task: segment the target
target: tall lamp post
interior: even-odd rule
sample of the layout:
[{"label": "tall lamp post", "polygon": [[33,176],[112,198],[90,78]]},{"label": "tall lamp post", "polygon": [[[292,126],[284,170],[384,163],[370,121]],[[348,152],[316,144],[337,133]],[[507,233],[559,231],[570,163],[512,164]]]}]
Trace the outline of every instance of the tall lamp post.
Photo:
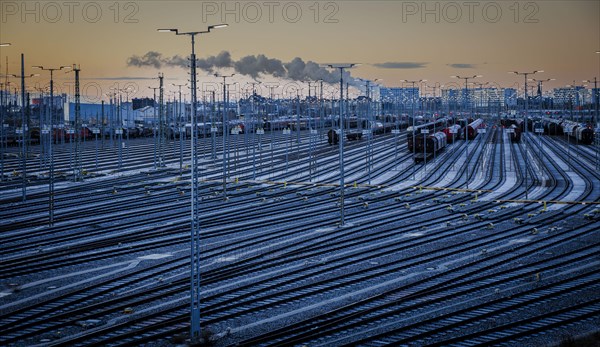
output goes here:
[{"label": "tall lamp post", "polygon": [[528,125],[528,98],[527,89],[528,85],[527,83],[529,75],[533,75],[537,73],[545,72],[542,70],[535,70],[531,72],[523,72],[511,71],[509,72],[517,75],[524,76],[525,86],[525,130],[524,128],[525,138],[525,199],[528,199],[528,145],[527,141]]},{"label": "tall lamp post", "polygon": [[473,85],[477,86],[479,90],[479,97],[476,99],[475,104],[475,111],[476,115],[477,113],[478,108],[481,116],[481,111],[483,108],[483,91],[484,87],[489,85],[489,82],[473,82]]},{"label": "tall lamp post", "polygon": [[[595,112],[594,125],[593,127],[595,136],[596,158],[596,169],[600,171],[600,143],[598,139],[600,139],[600,135],[599,133],[600,129],[599,108],[599,94],[597,83],[597,79],[595,76],[593,80],[584,80],[583,83],[589,83],[593,82],[594,84],[593,98]],[[600,53],[599,51],[595,53]]]},{"label": "tall lamp post", "polygon": [[[114,91],[114,105],[115,105],[114,109],[116,113],[117,122],[118,126],[115,131],[118,135],[118,169],[121,170],[122,166],[122,161],[123,140],[122,136],[123,132],[122,106],[121,89],[112,87],[110,89]],[[118,99],[117,97],[118,94]]]},{"label": "tall lamp post", "polygon": [[[600,170],[600,117],[598,114],[598,108],[600,108],[600,100],[598,100],[600,97],[600,92],[596,86],[596,79],[594,76],[594,89],[597,89],[595,94],[596,98],[596,124],[594,124],[594,135],[596,143],[596,170]],[[598,54],[598,66],[600,66],[600,50],[598,50],[594,53]]]},{"label": "tall lamp post", "polygon": [[[536,82],[538,85],[538,92],[540,99],[540,115],[542,114],[543,110],[543,96],[542,98],[543,92],[543,83],[556,80],[553,78],[549,78],[547,79],[540,79],[542,80],[536,79],[530,79],[530,81]],[[583,81],[586,82],[588,81]]]},{"label": "tall lamp post", "polygon": [[70,69],[72,67],[65,65],[55,68],[46,68],[40,65],[37,65],[32,67],[38,69],[45,71],[50,71],[50,117],[47,117],[51,120],[49,126],[50,130],[48,142],[49,142],[48,151],[48,156],[50,159],[50,167],[48,171],[48,202],[49,220],[48,224],[53,227],[54,223],[54,158],[52,155],[52,140],[54,129],[54,71],[66,69]]},{"label": "tall lamp post", "polygon": [[344,167],[343,150],[344,134],[343,127],[344,129],[343,110],[343,75],[344,69],[348,69],[360,65],[355,63],[351,63],[347,64],[327,64],[327,67],[334,69],[339,69],[340,73],[340,88],[339,111],[340,112],[339,119],[340,128],[338,137],[339,149],[340,177],[340,227],[344,226],[344,192],[345,188],[344,177]]},{"label": "tall lamp post", "polygon": [[[255,106],[256,92],[256,86],[262,82],[255,81],[248,84],[252,85],[252,95],[251,104],[252,116],[251,120],[252,124],[252,136],[253,158],[253,180],[256,180],[256,149],[255,136],[258,130],[257,125],[262,123],[257,117],[256,118],[257,114]],[[260,126],[261,132],[264,132],[263,127],[265,126],[263,125]],[[247,136],[248,130],[244,131],[245,136]],[[248,157],[248,151],[246,148],[246,157]]]},{"label": "tall lamp post", "polygon": [[8,102],[4,99],[8,100],[7,94],[9,90],[8,86],[9,82],[8,81],[4,83],[0,83],[0,181],[4,181],[4,123],[4,110]]},{"label": "tall lamp post", "polygon": [[367,99],[367,114],[366,116],[368,124],[367,129],[362,130],[367,132],[367,139],[366,156],[365,165],[367,166],[368,176],[368,184],[371,185],[371,162],[373,153],[372,152],[372,132],[373,122],[371,110],[372,103],[371,100],[371,88],[370,83],[373,82],[382,81],[382,79],[375,79],[371,81],[367,79],[358,79],[365,82],[365,95]]},{"label": "tall lamp post", "polygon": [[[415,119],[415,94],[418,96],[418,93],[415,93],[415,86],[418,83],[426,82],[427,80],[422,79],[420,80],[411,80],[413,81],[405,80],[401,80],[401,82],[407,83],[411,83],[412,85],[411,96],[412,94],[412,126],[413,152],[417,153],[416,152],[415,150],[416,146]],[[416,165],[413,165],[413,180],[417,179],[416,178]],[[399,131],[399,129],[396,129],[396,135]]]},{"label": "tall lamp post", "polygon": [[[436,113],[437,109],[436,104],[436,88],[439,83],[434,83],[433,86],[425,85],[426,88],[432,88],[433,92],[433,96],[432,99],[433,103],[430,107],[430,109],[434,123],[434,127],[434,129],[433,127],[434,134],[437,130],[435,126],[436,118]],[[434,152],[433,154],[434,162],[436,158],[436,152]],[[447,123],[447,118],[446,120],[446,125]],[[440,84],[440,88],[441,90],[441,86]]]},{"label": "tall lamp post", "polygon": [[[463,103],[464,111],[466,112],[468,101],[467,103],[468,97],[468,80],[482,77],[482,75],[475,75],[471,76],[451,76],[451,78],[464,79],[465,81],[465,91],[463,97]],[[468,167],[469,162],[468,139],[468,131],[467,133],[468,126],[465,126],[465,135],[466,153],[466,157],[465,161],[466,165],[466,189],[469,189],[469,165]]]},{"label": "tall lamp post", "polygon": [[215,73],[214,76],[218,78],[223,78],[223,97],[222,118],[223,136],[222,134],[223,148],[222,156],[223,158],[223,191],[224,199],[228,198],[227,197],[226,184],[226,177],[227,169],[226,171],[227,163],[227,159],[226,152],[228,133],[228,123],[226,107],[227,101],[227,89],[226,79],[234,76],[236,74],[226,75],[222,75]]},{"label": "tall lamp post", "polygon": [[[4,106],[5,108],[4,99],[5,94],[3,87],[9,83],[6,79],[5,83],[1,83],[2,87],[0,91],[2,91],[1,95],[0,104],[0,181],[4,181]],[[11,46],[11,43],[5,42],[7,43],[0,43],[0,47],[6,47]],[[5,77],[8,78],[8,76]]]},{"label": "tall lamp post", "polygon": [[197,160],[196,156],[197,126],[197,99],[196,95],[197,87],[195,44],[195,36],[210,33],[212,29],[222,28],[228,26],[227,24],[216,25],[208,26],[207,31],[185,32],[180,33],[178,29],[158,29],[158,32],[173,32],[177,35],[186,35],[191,37],[190,74],[190,79],[191,83],[190,87],[192,107],[191,148],[192,167],[191,168],[192,183],[191,190],[191,245],[192,249],[191,270],[191,328],[190,332],[192,341],[197,341],[200,337],[200,273],[199,269],[200,261],[200,236],[199,213],[199,200],[197,196],[198,184]]},{"label": "tall lamp post", "polygon": [[25,75],[24,64],[24,54],[21,54],[21,75],[12,74],[12,77],[21,79],[21,105],[22,127],[22,148],[21,159],[22,181],[22,201],[25,202],[26,200],[26,164],[27,148],[28,130],[28,126],[25,115],[26,101],[26,97],[25,78],[30,78],[39,75],[35,74]]},{"label": "tall lamp post", "polygon": [[156,136],[157,128],[157,117],[158,111],[157,113],[156,98],[156,91],[160,89],[160,87],[152,87],[148,86],[148,88],[153,90],[153,115],[152,126],[154,141],[154,155],[153,166],[156,171],[157,167],[157,147],[158,145]]},{"label": "tall lamp post", "polygon": [[[127,158],[129,158],[130,146],[130,137],[129,135],[131,131],[131,124],[130,113],[129,111],[132,105],[130,104],[129,103],[129,95],[136,92],[136,90],[132,90],[130,86],[127,87],[119,90],[124,93],[125,93],[126,97],[126,101],[125,106],[127,108],[126,113],[126,119],[127,135],[126,133],[127,149],[126,154]],[[121,103],[121,111],[119,112],[122,112],[123,105]]]},{"label": "tall lamp post", "polygon": [[[279,88],[279,84],[270,84],[265,86],[270,90],[269,96],[269,100],[267,109],[266,113],[267,117],[267,121],[269,121],[269,114],[273,112],[274,108],[278,113],[278,107],[274,107],[275,103],[274,98],[274,89]],[[270,137],[271,161],[271,175],[275,174],[273,168],[274,162],[274,127],[275,129],[274,114],[269,123]],[[272,83],[274,82],[270,82],[268,83]]]},{"label": "tall lamp post", "polygon": [[183,84],[174,84],[174,83],[171,85],[178,87],[179,98],[179,102],[177,114],[177,121],[175,122],[177,127],[179,131],[180,147],[180,175],[182,175],[183,159],[183,132],[182,128],[183,128],[181,111],[182,107],[182,96],[181,89],[183,86],[187,86],[187,83]]},{"label": "tall lamp post", "polygon": [[81,154],[82,149],[81,144],[81,129],[80,106],[80,82],[79,74],[81,70],[79,66],[75,64],[73,64],[72,70],[75,74],[75,99],[74,136],[73,140],[75,141],[75,157],[74,161],[73,170],[74,181],[79,181],[82,179]]},{"label": "tall lamp post", "polygon": [[[543,83],[555,80],[554,78],[547,78],[549,79],[544,79],[540,80],[536,79],[531,79],[531,81],[535,82],[539,85],[538,86],[539,106],[540,117],[541,116],[543,115]],[[539,144],[539,151],[540,165],[541,167],[543,161],[542,160],[543,151],[542,138],[543,132],[541,135],[540,133]],[[543,178],[543,170],[541,173]],[[536,131],[536,129],[533,130]]]}]

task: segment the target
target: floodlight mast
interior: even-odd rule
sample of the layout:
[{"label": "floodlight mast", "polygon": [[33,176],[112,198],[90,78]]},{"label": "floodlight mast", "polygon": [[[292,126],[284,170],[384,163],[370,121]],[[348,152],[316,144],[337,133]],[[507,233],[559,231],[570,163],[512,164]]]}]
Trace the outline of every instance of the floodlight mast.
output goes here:
[{"label": "floodlight mast", "polygon": [[158,29],[157,32],[173,32],[177,35],[186,35],[191,37],[190,74],[190,86],[192,107],[191,134],[191,178],[192,182],[191,187],[191,257],[191,328],[190,330],[192,342],[197,342],[200,338],[200,273],[199,269],[200,263],[200,244],[199,201],[197,194],[199,181],[197,168],[198,162],[196,155],[197,127],[197,89],[196,66],[195,43],[195,36],[210,33],[212,29],[226,28],[228,24],[209,25],[206,31],[184,32],[180,33],[178,29],[171,28],[167,29]]}]

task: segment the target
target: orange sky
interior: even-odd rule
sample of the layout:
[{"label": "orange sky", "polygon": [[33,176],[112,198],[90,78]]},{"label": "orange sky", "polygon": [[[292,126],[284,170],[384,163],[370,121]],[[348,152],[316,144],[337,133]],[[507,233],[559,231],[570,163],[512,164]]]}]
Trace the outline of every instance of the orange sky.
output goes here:
[{"label": "orange sky", "polygon": [[[188,77],[186,68],[164,66],[160,68],[127,66],[128,58],[155,50],[165,58],[190,55],[190,42],[188,37],[157,33],[156,28],[175,27],[184,31],[205,30],[208,25],[227,21],[230,27],[199,37],[197,44],[198,59],[227,50],[234,61],[248,55],[262,54],[286,63],[297,57],[318,63],[358,62],[363,64],[352,71],[352,76],[372,79],[381,78],[386,86],[399,86],[402,79],[427,79],[430,84],[456,82],[450,75],[483,75],[481,81],[510,86],[524,81],[506,71],[545,70],[536,78],[556,78],[545,85],[545,89],[577,83],[600,75],[600,44],[600,1],[424,1],[259,1],[255,2],[215,1],[2,1],[0,9],[0,42],[10,42],[12,47],[0,48],[1,70],[4,75],[7,56],[9,73],[20,74],[20,54],[25,53],[26,74],[34,73],[30,65],[58,66],[80,63],[87,94],[105,94],[110,84],[122,87],[128,82],[138,89],[135,96],[150,96],[152,91],[146,87],[157,85],[158,81],[146,79],[163,72],[167,78],[168,89],[175,90],[170,83],[185,83]],[[57,86],[66,89],[74,74],[56,73]],[[200,83],[218,81],[205,71],[199,71]],[[48,72],[30,81],[37,85],[48,83]],[[274,81],[272,76],[262,76],[259,80]],[[237,80],[243,83],[252,79],[238,76]],[[139,78],[128,81],[119,78]],[[232,68],[221,72],[233,72]]]}]

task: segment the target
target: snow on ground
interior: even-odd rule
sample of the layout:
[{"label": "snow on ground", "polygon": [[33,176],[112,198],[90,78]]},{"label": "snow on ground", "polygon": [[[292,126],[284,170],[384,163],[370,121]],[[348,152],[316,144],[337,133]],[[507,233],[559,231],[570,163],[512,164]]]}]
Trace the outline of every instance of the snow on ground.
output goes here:
[{"label": "snow on ground", "polygon": [[515,170],[515,166],[512,161],[511,144],[506,133],[503,132],[503,144],[504,148],[502,161],[503,161],[505,169],[505,179],[502,185],[496,188],[493,192],[486,194],[479,199],[482,201],[491,201],[504,194],[511,189],[514,188],[518,181]]}]

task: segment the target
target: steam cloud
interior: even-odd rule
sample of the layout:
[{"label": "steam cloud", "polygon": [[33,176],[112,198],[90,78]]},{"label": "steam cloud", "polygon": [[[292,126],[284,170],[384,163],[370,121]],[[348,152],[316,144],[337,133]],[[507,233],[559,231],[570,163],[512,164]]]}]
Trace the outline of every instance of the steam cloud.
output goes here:
[{"label": "steam cloud", "polygon": [[[262,54],[258,55],[250,55],[243,57],[236,61],[232,59],[229,51],[223,51],[216,55],[201,59],[197,59],[197,67],[207,72],[212,73],[221,68],[233,68],[236,73],[249,76],[255,79],[266,75],[278,78],[290,79],[295,81],[310,80],[315,81],[321,79],[326,83],[335,83],[339,82],[339,70],[329,70],[312,61],[305,62],[299,57],[294,58],[292,61],[285,63],[278,59],[268,57]],[[154,51],[150,51],[142,56],[134,55],[127,59],[127,66],[138,67],[152,67],[158,69],[164,66],[171,67],[189,67],[189,58],[177,55],[170,57],[164,57],[161,53]],[[351,77],[349,71],[344,71],[344,80],[354,86],[359,86],[359,81]]]}]

